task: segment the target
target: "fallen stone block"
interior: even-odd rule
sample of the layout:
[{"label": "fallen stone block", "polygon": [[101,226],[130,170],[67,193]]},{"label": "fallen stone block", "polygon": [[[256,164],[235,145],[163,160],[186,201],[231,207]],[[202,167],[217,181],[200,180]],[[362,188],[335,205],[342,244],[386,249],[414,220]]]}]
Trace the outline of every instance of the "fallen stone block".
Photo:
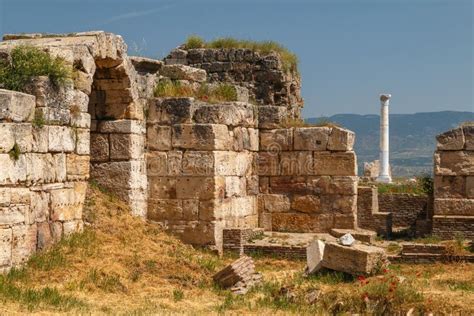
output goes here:
[{"label": "fallen stone block", "polygon": [[325,246],[322,264],[323,267],[326,268],[351,274],[356,275],[368,275],[376,273],[387,265],[388,261],[385,252],[382,248],[355,243],[351,247],[342,245],[335,242],[328,242]]},{"label": "fallen stone block", "polygon": [[261,281],[261,275],[255,272],[255,266],[253,261],[251,257],[246,256],[242,256],[237,260],[232,263],[214,275],[213,278],[214,282],[223,288],[230,288],[234,294],[244,294],[252,287],[257,284]]},{"label": "fallen stone block", "polygon": [[325,247],[325,243],[323,241],[319,240],[313,240],[308,246],[306,250],[307,256],[307,265],[305,273],[307,274],[311,274],[318,271],[322,268],[322,263],[324,252]]},{"label": "fallen stone block", "polygon": [[348,233],[349,233],[353,236],[355,240],[368,243],[372,243],[374,242],[377,235],[376,232],[368,230],[356,229],[358,230],[338,229],[332,229],[330,232],[331,235],[337,238],[339,238]]}]

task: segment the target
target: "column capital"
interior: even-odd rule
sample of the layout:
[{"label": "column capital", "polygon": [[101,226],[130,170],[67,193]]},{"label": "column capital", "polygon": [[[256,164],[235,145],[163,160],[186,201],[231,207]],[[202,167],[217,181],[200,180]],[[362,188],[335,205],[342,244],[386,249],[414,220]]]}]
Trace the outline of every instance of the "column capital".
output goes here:
[{"label": "column capital", "polygon": [[388,105],[388,103],[391,97],[391,94],[380,94],[380,100],[383,105]]}]

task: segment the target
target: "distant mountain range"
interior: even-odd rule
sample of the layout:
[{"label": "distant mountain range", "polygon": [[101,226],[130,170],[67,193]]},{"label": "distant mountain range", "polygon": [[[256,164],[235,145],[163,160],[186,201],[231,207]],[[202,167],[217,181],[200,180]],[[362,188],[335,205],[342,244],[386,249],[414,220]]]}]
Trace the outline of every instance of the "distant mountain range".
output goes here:
[{"label": "distant mountain range", "polygon": [[[462,123],[468,121],[474,121],[474,112],[441,111],[443,112],[435,112],[408,114],[390,114],[390,155],[393,176],[411,176],[419,174],[432,172],[432,161],[436,143],[436,135],[458,126]],[[363,174],[363,163],[379,158],[379,129],[380,119],[379,115],[336,114],[330,117],[305,119],[309,123],[316,123],[322,119],[326,119],[339,124],[355,132],[356,136],[355,150],[357,154],[359,167],[359,174]]]}]

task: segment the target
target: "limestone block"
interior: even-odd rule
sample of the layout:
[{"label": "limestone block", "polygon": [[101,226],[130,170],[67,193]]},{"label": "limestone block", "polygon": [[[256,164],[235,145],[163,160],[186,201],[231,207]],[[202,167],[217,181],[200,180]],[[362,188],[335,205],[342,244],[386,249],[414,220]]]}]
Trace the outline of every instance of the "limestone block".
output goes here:
[{"label": "limestone block", "polygon": [[168,174],[168,170],[167,153],[165,152],[148,152],[147,154],[146,152],[147,171],[147,175],[151,177],[160,176],[167,176]]},{"label": "limestone block", "polygon": [[306,273],[310,274],[314,273],[318,271],[322,268],[322,263],[324,252],[325,247],[325,243],[323,241],[319,240],[312,240],[306,249],[307,258],[307,262]]},{"label": "limestone block", "polygon": [[284,195],[274,194],[264,194],[266,195],[262,195],[264,206],[264,210],[268,212],[274,213],[275,212],[286,212],[290,210],[290,201],[288,197],[289,196]]},{"label": "limestone block", "polygon": [[70,188],[63,189],[51,190],[50,194],[51,200],[51,210],[50,219],[53,221],[67,221],[76,219],[81,218],[83,201],[83,194],[80,189]]},{"label": "limestone block", "polygon": [[91,120],[91,115],[88,113],[78,113],[74,114],[71,114],[71,125],[78,128],[85,128],[89,129],[90,128]]},{"label": "limestone block", "polygon": [[435,167],[435,175],[474,175],[474,151],[469,151],[443,151],[435,153],[434,159]]},{"label": "limestone block", "polygon": [[177,179],[174,177],[164,177],[154,176],[148,178],[149,196],[154,199],[177,199],[177,192],[176,185]]},{"label": "limestone block", "polygon": [[436,136],[437,144],[437,149],[440,150],[462,150],[464,147],[465,139],[464,135],[463,130],[460,126],[459,128],[453,129],[442,134]]},{"label": "limestone block", "polygon": [[230,135],[233,139],[232,150],[237,151],[249,150],[254,151],[258,151],[258,131],[254,129],[242,127],[235,127],[231,132],[230,130]]},{"label": "limestone block", "polygon": [[66,154],[62,153],[58,153],[60,154],[55,154],[51,157],[53,157],[53,165],[48,166],[46,174],[50,174],[50,173],[54,172],[55,181],[59,182],[63,182],[66,180],[67,176],[67,163]]},{"label": "limestone block", "polygon": [[74,220],[70,221],[67,221],[63,223],[63,235],[67,237],[74,233],[81,232],[83,229],[83,221],[81,220]]},{"label": "limestone block", "polygon": [[272,129],[279,128],[284,126],[288,117],[287,108],[282,106],[258,106],[258,113],[259,129]]},{"label": "limestone block", "polygon": [[50,226],[48,222],[39,222],[41,223],[37,223],[37,249],[40,250],[46,249],[53,245],[54,241]]},{"label": "limestone block", "polygon": [[244,142],[244,149],[247,150],[254,151],[258,151],[259,149],[259,130],[257,129],[252,128],[248,128],[244,130],[246,130],[248,134],[248,143],[246,142]]},{"label": "limestone block", "polygon": [[32,225],[17,225],[12,228],[12,262],[13,266],[21,265],[26,262],[29,257],[36,251],[37,237],[37,228],[36,223]]},{"label": "limestone block", "polygon": [[183,152],[181,151],[169,151],[168,150],[167,155],[168,175],[175,176],[181,175],[182,173],[182,168]]},{"label": "limestone block", "polygon": [[22,223],[24,223],[28,214],[29,210],[29,207],[24,205],[11,205],[8,207],[0,207],[0,223],[3,225],[12,225]]},{"label": "limestone block", "polygon": [[245,152],[217,151],[214,151],[214,172],[216,175],[235,176],[244,176],[249,175],[253,173],[253,156],[251,153]]},{"label": "limestone block", "polygon": [[327,149],[331,151],[352,151],[354,146],[355,138],[355,133],[349,130],[337,127],[333,127],[329,137]]},{"label": "limestone block", "polygon": [[262,130],[260,133],[260,150],[265,151],[277,152],[284,151],[292,150],[293,146],[293,128],[286,128],[284,129]]},{"label": "limestone block", "polygon": [[30,191],[30,211],[37,222],[43,222],[48,220],[49,216],[49,205],[50,197],[48,192],[42,191]]},{"label": "limestone block", "polygon": [[282,152],[280,157],[281,173],[283,175],[311,175],[314,173],[313,168],[313,153],[306,151],[291,151],[287,152]]},{"label": "limestone block", "polygon": [[176,193],[178,199],[190,199],[209,200],[215,198],[220,198],[224,197],[225,187],[224,177],[178,177],[176,180]]},{"label": "limestone block", "polygon": [[98,131],[102,133],[109,133],[138,134],[143,134],[147,131],[143,122],[139,120],[120,119],[118,120],[101,121],[98,127]]},{"label": "limestone block", "polygon": [[333,228],[334,222],[334,216],[331,214],[318,214],[294,213],[287,212],[287,213],[271,213],[272,229],[273,231],[296,232],[315,232],[322,233],[329,232]]},{"label": "limestone block", "polygon": [[314,152],[314,174],[317,175],[347,176],[357,176],[357,164],[356,157],[354,152]]},{"label": "limestone block", "polygon": [[12,159],[9,154],[0,154],[0,184],[16,184],[26,180],[26,172],[27,174],[26,165],[26,160],[25,155],[21,154],[17,160]]},{"label": "limestone block", "polygon": [[40,128],[33,128],[32,131],[33,142],[32,146],[32,150],[33,152],[44,153],[48,152],[49,127],[50,126],[44,126]]},{"label": "limestone block", "polygon": [[90,133],[89,129],[78,128],[75,130],[76,136],[76,153],[80,155],[89,155],[90,151]]},{"label": "limestone block", "polygon": [[250,104],[241,102],[231,102],[233,103],[215,104],[204,104],[197,107],[192,118],[196,123],[207,124],[221,124],[235,126],[252,127],[256,127],[257,124],[255,115],[256,111],[256,107]]},{"label": "limestone block", "polygon": [[31,95],[23,93],[8,90],[0,89],[0,120],[3,120],[17,122],[31,122],[34,116],[35,102],[35,97]]},{"label": "limestone block", "polygon": [[171,141],[171,127],[167,126],[152,125],[147,127],[147,145],[148,149],[153,150],[172,150]]},{"label": "limestone block", "polygon": [[458,176],[434,176],[434,193],[437,198],[463,198],[467,197],[466,177]]},{"label": "limestone block", "polygon": [[199,201],[197,200],[190,199],[188,200],[184,200],[182,201],[183,207],[183,219],[186,220],[190,221],[194,221],[199,219]]},{"label": "limestone block", "polygon": [[67,154],[66,159],[67,181],[81,180],[85,180],[89,178],[90,166],[90,156],[82,156],[74,154]]},{"label": "limestone block", "polygon": [[294,149],[297,150],[322,151],[326,151],[331,131],[331,129],[327,127],[299,127],[294,129]]},{"label": "limestone block", "polygon": [[278,153],[270,152],[259,152],[257,155],[257,163],[258,175],[263,176],[269,176],[280,175],[280,162]]},{"label": "limestone block", "polygon": [[466,177],[466,197],[470,199],[474,199],[474,176],[470,176]]},{"label": "limestone block", "polygon": [[139,159],[143,158],[144,150],[144,136],[135,134],[110,134],[110,158],[113,160],[120,160]]},{"label": "limestone block", "polygon": [[451,198],[449,199],[439,198],[435,198],[434,205],[434,215],[451,215],[470,216],[474,216],[474,199],[465,199],[467,198],[459,199],[455,199]]},{"label": "limestone block", "polygon": [[42,109],[43,116],[48,124],[51,125],[69,125],[69,124],[71,120],[71,114],[69,110],[70,109],[56,108],[46,108]]},{"label": "limestone block", "polygon": [[126,196],[121,194],[126,194],[123,190],[136,188],[142,189],[146,189],[146,165],[144,161],[121,161],[119,162],[110,162],[97,164],[93,164],[91,170],[91,178],[95,179],[99,184],[114,191],[120,196]]},{"label": "limestone block", "polygon": [[7,123],[0,123],[0,153],[7,153],[13,148],[15,144],[14,127],[17,124]]},{"label": "limestone block", "polygon": [[150,102],[149,109],[149,113],[147,123],[155,123],[163,125],[184,124],[189,124],[193,122],[192,120],[196,106],[193,98],[181,97],[183,98],[158,98],[154,99]]},{"label": "limestone block", "polygon": [[184,65],[175,64],[171,65],[167,64],[168,65],[163,65],[160,71],[160,74],[173,80],[187,80],[191,81],[202,82],[206,81],[207,75],[205,70]]},{"label": "limestone block", "polygon": [[181,124],[173,126],[172,135],[172,144],[173,148],[179,148],[201,150],[226,150],[231,148],[232,144],[230,136],[226,125],[208,124]]},{"label": "limestone block", "polygon": [[159,222],[166,220],[183,220],[183,201],[175,199],[150,199],[149,201],[147,217],[150,220]]},{"label": "limestone block", "polygon": [[257,195],[259,192],[259,177],[255,175],[251,176],[246,177],[246,185],[247,195]]},{"label": "limestone block", "polygon": [[225,196],[226,198],[233,197],[246,196],[246,177],[229,176],[225,178]]},{"label": "limestone block", "polygon": [[[214,158],[215,152],[218,156],[217,152],[205,151],[187,151],[183,153],[182,168],[182,174],[190,176],[194,175],[199,176],[207,176],[215,174],[215,156]],[[219,159],[217,163],[221,163]],[[220,175],[219,173],[216,174]]]},{"label": "limestone block", "polygon": [[386,262],[386,256],[384,250],[382,248],[360,244],[355,244],[351,246],[344,246],[334,242],[327,242],[325,246],[322,266],[326,268],[351,274],[356,275],[367,275],[377,273],[379,268]]},{"label": "limestone block", "polygon": [[296,196],[292,199],[291,204],[291,209],[297,211],[305,213],[313,214],[316,213],[322,213],[321,201],[319,197],[314,195],[303,195],[301,196]]},{"label": "limestone block", "polygon": [[75,142],[76,136],[74,131],[72,128],[63,126],[49,126],[48,131],[48,144],[50,152],[73,152],[75,148]]},{"label": "limestone block", "polygon": [[91,162],[108,161],[109,159],[110,152],[109,143],[109,135],[105,134],[91,133],[91,137],[90,142],[91,144],[90,151]]},{"label": "limestone block", "polygon": [[0,187],[0,207],[2,207],[9,206],[11,202],[11,188],[7,187]]},{"label": "limestone block", "polygon": [[19,123],[21,124],[16,124],[13,128],[13,130],[15,141],[19,148],[21,153],[31,152],[32,150],[33,142],[32,125],[29,123]]},{"label": "limestone block", "polygon": [[357,206],[357,199],[355,195],[327,195],[325,194],[320,196],[321,199],[322,209],[328,212],[336,213],[351,214],[356,212]]},{"label": "limestone block", "polygon": [[29,205],[30,203],[30,190],[27,188],[15,187],[17,188],[11,188],[10,191],[10,202],[13,204],[18,204]]},{"label": "limestone block", "polygon": [[312,188],[308,187],[307,177],[303,176],[282,176],[276,177],[270,177],[270,191],[273,193],[286,194],[289,192],[297,194],[315,194]]},{"label": "limestone block", "polygon": [[352,214],[334,214],[334,226],[335,228],[346,229],[353,229],[357,228],[357,219],[355,214],[354,213]]},{"label": "limestone block", "polygon": [[76,71],[73,80],[74,78],[74,88],[90,96],[91,90],[92,92],[93,75],[78,70],[79,71]]},{"label": "limestone block", "polygon": [[10,228],[0,228],[0,269],[4,267],[8,267],[11,265],[12,257],[12,229]]},{"label": "limestone block", "polygon": [[309,188],[316,194],[320,194],[323,193],[328,194],[351,195],[356,195],[357,193],[358,178],[355,176],[315,176],[313,177],[308,177],[307,183]]},{"label": "limestone block", "polygon": [[60,241],[63,235],[63,226],[62,222],[56,221],[58,222],[50,222],[50,225],[52,237],[55,243]]},{"label": "limestone block", "polygon": [[269,189],[270,185],[269,186],[270,181],[269,177],[266,177],[258,176],[259,180],[259,193],[269,193]]},{"label": "limestone block", "polygon": [[465,149],[473,151],[474,149],[474,126],[470,125],[472,126],[464,126],[463,128],[463,132],[465,139]]},{"label": "limestone block", "polygon": [[72,105],[77,106],[80,111],[81,112],[85,113],[88,111],[89,101],[89,96],[85,93],[81,91],[77,90],[73,90],[73,96]]}]

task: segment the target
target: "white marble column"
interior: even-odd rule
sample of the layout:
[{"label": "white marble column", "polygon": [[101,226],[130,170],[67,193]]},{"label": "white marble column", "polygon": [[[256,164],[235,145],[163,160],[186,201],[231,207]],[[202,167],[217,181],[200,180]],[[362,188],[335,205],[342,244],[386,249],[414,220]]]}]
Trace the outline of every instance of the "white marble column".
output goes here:
[{"label": "white marble column", "polygon": [[380,168],[379,175],[377,179],[378,182],[386,183],[390,183],[392,181],[389,170],[389,101],[392,95],[388,94],[380,94],[381,107],[380,128]]}]

